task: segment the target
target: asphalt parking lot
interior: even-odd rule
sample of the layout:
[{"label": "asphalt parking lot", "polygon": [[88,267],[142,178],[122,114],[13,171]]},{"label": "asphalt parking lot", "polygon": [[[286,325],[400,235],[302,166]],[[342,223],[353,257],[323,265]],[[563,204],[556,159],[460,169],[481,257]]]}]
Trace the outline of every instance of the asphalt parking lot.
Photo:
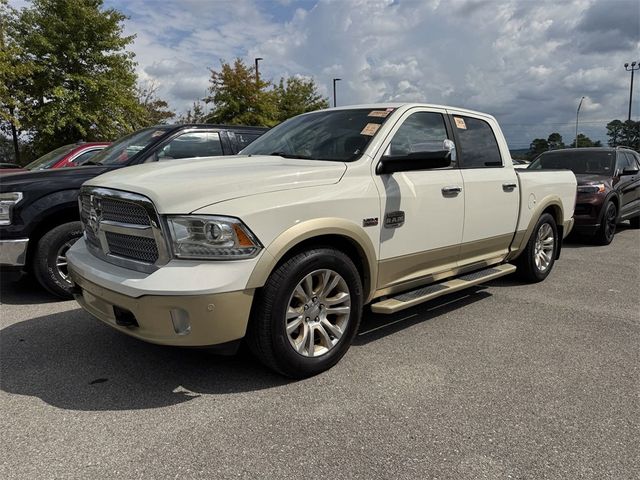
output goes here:
[{"label": "asphalt parking lot", "polygon": [[220,358],[207,352],[154,346],[118,334],[81,311],[74,302],[56,302],[25,278],[15,282],[5,275],[1,280],[0,478],[344,478],[427,479],[566,478],[637,479],[640,463],[640,230],[622,229],[610,247],[597,247],[573,241],[567,245],[550,278],[538,285],[523,285],[509,277],[387,317],[367,314],[354,346],[335,368],[315,378],[293,383],[267,371],[247,354]]}]

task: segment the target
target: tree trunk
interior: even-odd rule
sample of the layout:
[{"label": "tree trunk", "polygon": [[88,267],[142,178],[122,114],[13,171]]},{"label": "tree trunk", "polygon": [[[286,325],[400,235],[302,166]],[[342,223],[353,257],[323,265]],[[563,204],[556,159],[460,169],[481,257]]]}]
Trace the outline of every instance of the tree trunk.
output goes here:
[{"label": "tree trunk", "polygon": [[[17,131],[13,120],[10,121],[13,143],[15,155],[15,163],[20,164],[20,155]],[[12,119],[14,115],[14,108],[9,106],[9,112]]]}]

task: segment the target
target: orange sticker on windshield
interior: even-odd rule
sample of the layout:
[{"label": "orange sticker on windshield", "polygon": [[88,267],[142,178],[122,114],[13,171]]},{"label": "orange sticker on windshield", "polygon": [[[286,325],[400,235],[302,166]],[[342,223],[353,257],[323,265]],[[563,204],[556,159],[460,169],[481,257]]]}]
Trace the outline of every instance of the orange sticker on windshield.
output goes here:
[{"label": "orange sticker on windshield", "polygon": [[455,123],[457,128],[460,129],[467,129],[466,124],[463,118],[458,117],[454,117]]},{"label": "orange sticker on windshield", "polygon": [[380,125],[378,124],[372,123],[368,123],[360,133],[363,135],[371,136],[375,135],[375,134],[380,127]]},{"label": "orange sticker on windshield", "polygon": [[376,110],[372,111],[367,115],[370,117],[375,117],[386,118],[386,116],[388,116],[390,112],[386,111]]}]

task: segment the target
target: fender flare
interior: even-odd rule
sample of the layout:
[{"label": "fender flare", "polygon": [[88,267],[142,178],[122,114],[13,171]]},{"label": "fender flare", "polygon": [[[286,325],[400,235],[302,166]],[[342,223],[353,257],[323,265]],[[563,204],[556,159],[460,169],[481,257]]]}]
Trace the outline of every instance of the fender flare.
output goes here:
[{"label": "fender flare", "polygon": [[331,217],[308,220],[297,224],[282,232],[265,250],[256,265],[248,281],[246,288],[250,289],[263,287],[269,276],[280,260],[295,247],[305,241],[322,236],[333,235],[345,238],[356,247],[361,257],[364,273],[365,282],[363,284],[365,303],[368,303],[375,289],[378,268],[376,251],[370,238],[360,226],[350,221],[340,218]]}]

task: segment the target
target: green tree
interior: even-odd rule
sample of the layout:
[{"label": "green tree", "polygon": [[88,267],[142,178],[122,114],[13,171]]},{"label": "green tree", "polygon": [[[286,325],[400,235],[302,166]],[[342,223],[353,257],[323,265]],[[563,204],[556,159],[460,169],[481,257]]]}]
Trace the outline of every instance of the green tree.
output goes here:
[{"label": "green tree", "polygon": [[[602,145],[601,141],[593,141],[587,136],[583,134],[578,134],[578,148],[597,147],[601,147]],[[575,148],[576,144],[576,140],[574,139],[570,146],[571,148]]]},{"label": "green tree", "polygon": [[535,138],[531,143],[529,148],[528,157],[529,159],[533,159],[545,151],[549,150],[549,142],[542,138]]},{"label": "green tree", "polygon": [[211,111],[206,120],[214,123],[227,124],[256,125],[271,126],[277,123],[276,108],[272,93],[265,90],[271,82],[257,81],[254,68],[246,65],[241,59],[237,58],[232,65],[221,60],[221,71],[211,70],[211,75],[209,91],[210,95],[205,98],[205,103],[214,105]]},{"label": "green tree", "polygon": [[274,92],[277,103],[278,117],[278,121],[283,121],[291,117],[307,112],[330,107],[329,106],[328,100],[319,94],[315,82],[311,79],[307,79],[295,77],[291,77],[286,79],[281,78]]},{"label": "green tree", "polygon": [[207,115],[205,112],[205,107],[199,100],[194,102],[193,103],[192,108],[188,110],[178,118],[177,123],[182,124],[202,123],[206,122]]},{"label": "green tree", "polygon": [[143,109],[143,116],[141,124],[135,128],[141,128],[145,126],[162,124],[166,123],[168,119],[175,117],[175,113],[168,108],[168,103],[164,100],[157,98],[158,85],[154,82],[148,82],[143,85],[138,85],[137,90],[137,98],[139,103]]},{"label": "green tree", "polygon": [[550,134],[547,140],[549,148],[549,149],[553,150],[565,148],[565,145],[562,137],[559,133],[555,132]]},{"label": "green tree", "polygon": [[125,50],[133,40],[133,36],[124,36],[122,23],[126,17],[115,9],[104,9],[102,0],[32,0],[31,6],[20,11],[15,31],[15,41],[22,49],[19,60],[34,66],[27,85],[24,102],[20,107],[22,126],[33,136],[36,152],[41,153],[63,144],[80,140],[114,139],[145,123],[145,110],[137,98],[133,54]]},{"label": "green tree", "polygon": [[624,122],[616,119],[607,124],[607,136],[609,137],[608,144],[610,146],[626,146],[635,149],[636,151],[640,151],[640,121],[628,120]]}]

